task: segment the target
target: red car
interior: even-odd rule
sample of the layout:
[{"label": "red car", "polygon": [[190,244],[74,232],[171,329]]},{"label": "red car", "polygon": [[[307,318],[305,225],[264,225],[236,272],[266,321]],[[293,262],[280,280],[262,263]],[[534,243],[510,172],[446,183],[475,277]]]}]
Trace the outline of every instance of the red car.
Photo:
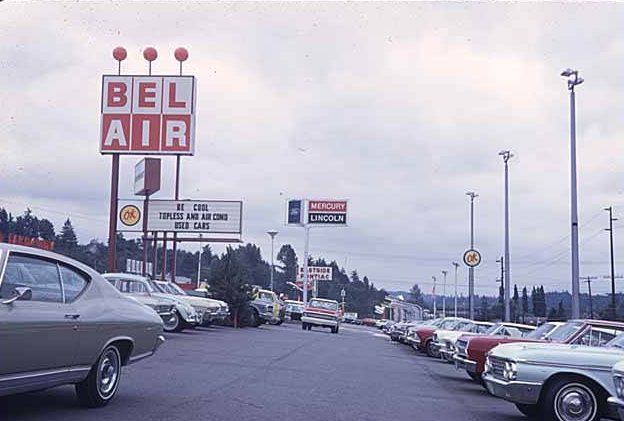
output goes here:
[{"label": "red car", "polygon": [[413,346],[422,352],[426,352],[430,356],[435,356],[438,350],[434,349],[433,335],[436,330],[452,330],[459,323],[470,322],[470,320],[461,318],[447,317],[447,318],[436,320],[437,323],[426,325],[413,329],[413,339],[409,341]]},{"label": "red car", "polygon": [[554,322],[547,322],[524,337],[490,336],[461,336],[457,341],[457,353],[454,357],[456,368],[465,369],[470,377],[474,380],[480,382],[484,367],[486,357],[488,352],[499,344],[522,342],[544,342],[549,341],[566,344],[570,344],[582,336],[588,328],[615,327],[624,327],[624,323],[598,320],[574,320],[566,323]]}]

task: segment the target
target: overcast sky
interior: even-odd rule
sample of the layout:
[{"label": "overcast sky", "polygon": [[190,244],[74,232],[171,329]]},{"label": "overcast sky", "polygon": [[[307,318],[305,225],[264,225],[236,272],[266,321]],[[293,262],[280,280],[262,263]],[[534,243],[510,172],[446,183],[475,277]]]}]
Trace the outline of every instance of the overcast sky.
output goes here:
[{"label": "overcast sky", "polygon": [[[497,152],[508,148],[516,155],[510,162],[511,274],[518,286],[543,284],[547,290],[570,288],[569,96],[561,70],[576,67],[587,82],[577,88],[579,213],[581,276],[609,274],[608,214],[602,208],[610,206],[624,219],[624,127],[623,122],[624,4],[606,3],[304,3],[74,2],[38,3],[5,1],[0,3],[0,181],[0,205],[19,215],[27,206],[59,227],[69,215],[82,243],[94,238],[106,241],[111,158],[99,154],[101,75],[117,72],[111,52],[118,44],[129,50],[122,73],[147,73],[142,49],[153,45],[160,52],[153,73],[177,73],[173,50],[183,45],[191,52],[183,71],[198,77],[196,155],[182,159],[182,198],[244,200],[244,240],[258,244],[270,260],[269,228],[279,229],[275,247],[288,242],[303,256],[303,229],[284,226],[284,198],[349,198],[349,228],[313,228],[310,243],[311,254],[333,259],[388,289],[408,289],[415,281],[430,293],[433,275],[442,280],[441,270],[449,270],[448,292],[453,279],[452,261],[458,261],[469,244],[469,191],[475,191],[475,244],[484,257],[476,272],[476,293],[496,293],[499,267],[496,261],[503,253],[503,163]],[[120,198],[132,198],[133,169],[137,156],[121,158]],[[163,188],[156,198],[173,198],[174,158],[164,157]],[[623,223],[615,222],[616,273],[624,273]],[[598,294],[608,291],[609,280],[599,278],[591,286]],[[465,292],[467,271],[459,268],[460,292]],[[183,247],[197,251],[196,243]]]}]

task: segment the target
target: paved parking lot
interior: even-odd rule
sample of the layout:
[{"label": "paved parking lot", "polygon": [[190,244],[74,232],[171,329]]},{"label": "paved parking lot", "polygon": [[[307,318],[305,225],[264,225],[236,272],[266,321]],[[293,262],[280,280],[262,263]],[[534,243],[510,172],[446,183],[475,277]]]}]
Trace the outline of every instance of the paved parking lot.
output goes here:
[{"label": "paved parking lot", "polygon": [[298,324],[242,329],[214,327],[170,335],[157,355],[125,369],[118,394],[110,405],[102,409],[88,410],[78,406],[71,386],[0,399],[0,420],[22,421],[123,420],[167,420],[204,421],[265,420],[314,421],[341,420],[365,421],[394,420],[525,420],[511,404],[491,397],[479,386],[471,383],[465,373],[456,371],[452,366],[415,353],[408,347],[391,342],[376,329],[357,326],[343,326],[337,336],[319,328],[310,332],[301,330]]}]

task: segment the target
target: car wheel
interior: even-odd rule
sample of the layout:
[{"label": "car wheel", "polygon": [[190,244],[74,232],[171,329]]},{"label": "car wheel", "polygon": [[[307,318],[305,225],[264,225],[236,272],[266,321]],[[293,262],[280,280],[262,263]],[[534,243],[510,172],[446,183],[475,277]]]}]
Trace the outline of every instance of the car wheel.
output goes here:
[{"label": "car wheel", "polygon": [[338,325],[335,329],[335,332],[333,333],[337,333],[335,334],[339,333],[339,327]]},{"label": "car wheel", "polygon": [[431,340],[426,344],[425,348],[426,350],[426,354],[430,357],[436,357],[436,353],[434,348],[434,344]]},{"label": "car wheel", "polygon": [[472,380],[476,382],[480,382],[481,380],[480,376],[479,376],[475,373],[467,371],[466,372]]},{"label": "car wheel", "polygon": [[107,405],[114,396],[118,388],[121,372],[121,357],[119,351],[116,346],[110,345],[103,351],[95,365],[91,369],[86,379],[75,385],[76,394],[81,404],[85,406],[94,408]]},{"label": "car wheel", "polygon": [[526,416],[530,418],[536,418],[539,413],[539,406],[536,404],[523,404],[515,403],[515,405],[520,412]]},{"label": "car wheel", "polygon": [[307,325],[306,323],[302,323],[302,328],[303,330],[307,330]]},{"label": "car wheel", "polygon": [[164,320],[163,329],[166,332],[180,332],[183,328],[182,321],[177,311],[174,311],[170,318],[165,321]]},{"label": "car wheel", "polygon": [[258,311],[254,308],[252,308],[249,315],[249,320],[250,326],[255,327],[259,327],[262,323]]},{"label": "car wheel", "polygon": [[312,327],[312,325],[310,324],[307,325],[307,330],[310,331],[311,331]]},{"label": "car wheel", "polygon": [[279,326],[280,325],[283,323],[283,320],[281,319],[275,324]]},{"label": "car wheel", "polygon": [[601,419],[601,411],[599,405],[600,396],[592,386],[588,385],[586,381],[576,378],[569,377],[558,379],[551,383],[548,388],[544,392],[541,404],[541,413],[545,419],[550,419],[560,421],[595,421]]}]

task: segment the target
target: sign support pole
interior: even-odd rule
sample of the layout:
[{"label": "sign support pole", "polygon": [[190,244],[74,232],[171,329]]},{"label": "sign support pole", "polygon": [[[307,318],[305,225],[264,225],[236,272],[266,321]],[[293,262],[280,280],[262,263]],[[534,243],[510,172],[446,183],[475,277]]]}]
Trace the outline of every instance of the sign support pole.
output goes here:
[{"label": "sign support pole", "polygon": [[154,231],[152,232],[153,238],[153,253],[152,260],[153,264],[152,271],[152,279],[156,279],[157,269],[157,248],[158,244],[157,239],[157,233],[158,232]]},{"label": "sign support pole", "polygon": [[111,186],[110,202],[109,225],[108,254],[107,268],[108,272],[116,272],[116,244],[117,224],[118,202],[119,169],[119,154],[113,154],[112,157]]},{"label": "sign support pole", "polygon": [[144,208],[143,213],[144,211],[143,224],[143,253],[142,272],[142,276],[147,276],[148,272],[147,268],[148,254],[148,235],[147,216],[149,209],[149,191],[146,191],[144,202]]},{"label": "sign support pole", "polygon": [[[175,282],[176,273],[177,265],[177,232],[173,232],[173,250],[172,271],[171,281]],[[180,172],[180,167],[181,157],[178,153],[176,156],[176,169],[175,192],[175,201],[179,200],[179,194]]]},{"label": "sign support pole", "polygon": [[305,226],[304,224],[305,234],[304,261],[304,274],[303,297],[303,302],[307,304],[308,300],[308,289],[309,281],[308,266],[309,244],[309,237],[310,227],[306,224]]},{"label": "sign support pole", "polygon": [[165,232],[167,231],[163,232],[163,250],[161,264],[161,281],[165,281],[166,268],[167,264],[167,232]]}]

